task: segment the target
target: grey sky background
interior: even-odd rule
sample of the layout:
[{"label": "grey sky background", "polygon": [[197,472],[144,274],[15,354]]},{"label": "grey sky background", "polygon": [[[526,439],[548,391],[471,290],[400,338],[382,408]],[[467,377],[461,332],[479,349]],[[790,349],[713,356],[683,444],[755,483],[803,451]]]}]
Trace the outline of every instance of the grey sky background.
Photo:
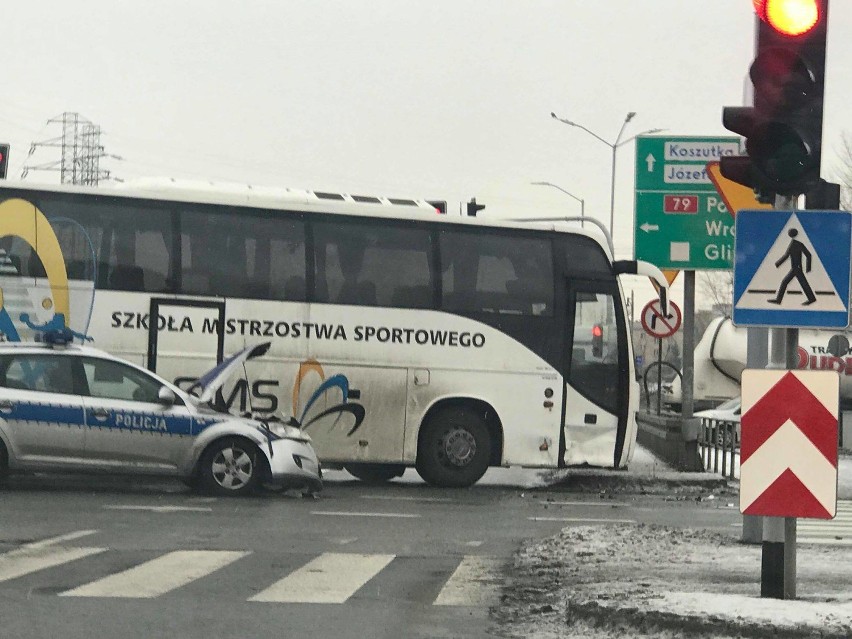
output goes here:
[{"label": "grey sky background", "polygon": [[[609,222],[611,149],[585,132],[550,119],[550,111],[579,123],[613,143],[628,110],[638,113],[624,131],[623,140],[651,128],[664,128],[666,135],[728,135],[721,125],[721,107],[742,104],[744,83],[753,52],[753,18],[751,0],[532,0],[370,0],[145,0],[38,0],[4,8],[3,98],[0,102],[0,138],[13,144],[10,177],[19,177],[30,143],[59,135],[61,126],[45,122],[65,111],[76,111],[102,127],[105,151],[125,159],[101,162],[115,177],[165,176],[369,194],[449,200],[451,213],[472,196],[485,205],[484,217],[506,217],[579,214],[579,203],[555,189],[529,185],[533,181],[550,181],[585,200],[585,214]],[[846,76],[852,65],[852,1],[833,0],[830,17],[823,164],[823,177],[837,178],[842,134],[852,129]],[[634,143],[617,151],[616,256],[633,257]],[[27,161],[34,165],[59,158],[57,151],[41,150]],[[30,173],[28,181],[58,182],[58,174]]]}]

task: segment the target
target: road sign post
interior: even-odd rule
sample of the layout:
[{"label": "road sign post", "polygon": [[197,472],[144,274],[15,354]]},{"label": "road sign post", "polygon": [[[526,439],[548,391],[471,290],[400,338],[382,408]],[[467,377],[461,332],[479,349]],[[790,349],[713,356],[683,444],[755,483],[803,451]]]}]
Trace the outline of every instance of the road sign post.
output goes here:
[{"label": "road sign post", "polygon": [[680,308],[673,302],[669,300],[668,307],[668,313],[662,312],[660,300],[653,300],[646,304],[642,311],[641,322],[644,330],[652,337],[659,339],[670,337],[675,334],[681,325],[682,319],[682,314]]},{"label": "road sign post", "polygon": [[[761,574],[761,597],[791,599],[796,597],[796,518],[832,519],[836,514],[838,453],[837,448],[839,406],[839,374],[831,371],[809,371],[745,369],[742,379],[740,511],[745,515],[764,516]],[[787,333],[780,345],[773,344],[773,356],[778,356],[791,349],[797,330],[773,329],[773,339]]]},{"label": "road sign post", "polygon": [[657,365],[657,415],[661,415],[662,357],[662,339],[674,335],[680,327],[682,320],[682,312],[674,302],[669,301],[667,312],[664,314],[659,300],[652,300],[643,308],[641,316],[641,323],[647,334],[656,338],[658,342]]},{"label": "road sign post", "polygon": [[687,137],[641,136],[636,140],[635,243],[635,257],[652,263],[662,269],[701,270],[730,269],[733,255],[733,219],[708,174],[706,163],[739,154],[739,137]]},{"label": "road sign post", "polygon": [[845,328],[849,323],[850,268],[850,247],[852,243],[852,215],[842,211],[743,210],[737,216],[734,273],[733,323],[738,326]]}]

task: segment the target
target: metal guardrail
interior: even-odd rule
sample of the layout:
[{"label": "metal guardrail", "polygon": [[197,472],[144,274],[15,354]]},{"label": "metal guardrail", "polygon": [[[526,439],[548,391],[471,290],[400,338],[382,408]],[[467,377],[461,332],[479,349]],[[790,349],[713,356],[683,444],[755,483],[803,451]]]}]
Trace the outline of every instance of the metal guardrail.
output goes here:
[{"label": "metal guardrail", "polygon": [[731,421],[702,418],[698,439],[699,454],[706,471],[717,473],[730,479],[737,479],[739,475],[740,446],[739,435],[737,431],[738,423]]}]

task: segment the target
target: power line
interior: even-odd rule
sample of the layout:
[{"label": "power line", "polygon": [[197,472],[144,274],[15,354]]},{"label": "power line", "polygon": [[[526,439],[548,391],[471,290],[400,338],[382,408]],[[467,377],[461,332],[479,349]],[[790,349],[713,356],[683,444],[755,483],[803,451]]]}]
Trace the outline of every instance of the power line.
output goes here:
[{"label": "power line", "polygon": [[[108,157],[100,143],[101,127],[92,123],[78,113],[66,112],[48,120],[47,124],[62,124],[62,132],[60,136],[33,143],[28,154],[28,161],[24,164],[21,176],[22,180],[31,171],[59,171],[61,183],[66,183],[97,186],[100,180],[110,179],[110,171],[100,168],[100,158]],[[60,159],[41,164],[29,164],[29,160],[39,148],[60,148]]]}]

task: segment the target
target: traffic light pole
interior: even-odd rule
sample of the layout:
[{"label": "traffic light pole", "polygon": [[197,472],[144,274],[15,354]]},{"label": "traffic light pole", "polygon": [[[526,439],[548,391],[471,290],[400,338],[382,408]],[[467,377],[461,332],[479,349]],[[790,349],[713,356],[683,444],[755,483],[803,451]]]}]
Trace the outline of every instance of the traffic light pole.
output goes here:
[{"label": "traffic light pole", "polygon": [[[796,599],[796,517],[764,517],[761,571],[761,598]],[[768,368],[794,370],[797,366],[797,354],[799,331],[795,328],[772,328],[770,332],[770,348]],[[796,197],[776,196],[775,210],[796,211]]]}]

